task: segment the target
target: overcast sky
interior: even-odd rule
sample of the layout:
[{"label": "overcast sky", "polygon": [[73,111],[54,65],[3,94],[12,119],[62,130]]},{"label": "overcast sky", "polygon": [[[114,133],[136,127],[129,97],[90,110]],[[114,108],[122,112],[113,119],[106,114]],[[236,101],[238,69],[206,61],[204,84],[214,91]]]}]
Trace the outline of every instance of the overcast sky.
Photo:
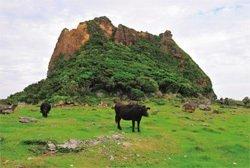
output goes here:
[{"label": "overcast sky", "polygon": [[208,75],[212,81],[214,89],[218,97],[229,97],[237,99],[241,99],[245,96],[250,96],[250,0],[174,0],[170,1],[164,0],[98,0],[30,0],[0,0],[0,98],[4,98],[13,93],[23,90],[23,88],[46,77],[47,67],[58,37],[62,29],[66,27],[70,29],[75,28],[80,22],[100,16],[108,16],[115,26],[120,23],[137,30],[147,31],[157,35],[167,30],[171,30],[174,39],[182,49],[184,49]]}]

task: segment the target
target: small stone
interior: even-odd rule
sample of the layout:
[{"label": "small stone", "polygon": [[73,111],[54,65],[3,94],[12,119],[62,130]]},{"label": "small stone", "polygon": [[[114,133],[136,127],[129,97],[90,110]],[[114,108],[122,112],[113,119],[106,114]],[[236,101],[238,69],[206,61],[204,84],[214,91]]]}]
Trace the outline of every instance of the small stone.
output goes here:
[{"label": "small stone", "polygon": [[140,157],[140,155],[138,154],[135,155],[138,157]]},{"label": "small stone", "polygon": [[6,164],[10,161],[8,160],[6,160],[2,163]]},{"label": "small stone", "polygon": [[80,146],[81,142],[82,141],[73,140],[75,139],[70,139],[70,140],[66,142],[63,144],[58,145],[59,147],[69,149],[75,149]]},{"label": "small stone", "polygon": [[235,165],[238,163],[234,162],[232,163]]},{"label": "small stone", "polygon": [[70,167],[73,167],[75,165],[71,164]]},{"label": "small stone", "polygon": [[32,160],[33,158],[32,157],[28,157],[27,160]]},{"label": "small stone", "polygon": [[30,117],[20,117],[19,120],[19,122],[24,123],[37,122],[37,119]]},{"label": "small stone", "polygon": [[48,145],[48,150],[53,151],[57,150],[56,149],[56,145],[54,143],[50,142],[48,142],[47,147]]},{"label": "small stone", "polygon": [[114,160],[114,157],[112,155],[108,158],[111,160]]},{"label": "small stone", "polygon": [[167,158],[170,160],[171,160],[171,157]]},{"label": "small stone", "polygon": [[112,134],[112,139],[117,140],[123,139],[122,138],[122,136],[118,134],[114,134],[113,136]]},{"label": "small stone", "polygon": [[201,124],[204,126],[210,126],[206,123]]},{"label": "small stone", "polygon": [[131,146],[132,144],[128,142],[123,142],[122,145],[123,147],[127,148]]}]

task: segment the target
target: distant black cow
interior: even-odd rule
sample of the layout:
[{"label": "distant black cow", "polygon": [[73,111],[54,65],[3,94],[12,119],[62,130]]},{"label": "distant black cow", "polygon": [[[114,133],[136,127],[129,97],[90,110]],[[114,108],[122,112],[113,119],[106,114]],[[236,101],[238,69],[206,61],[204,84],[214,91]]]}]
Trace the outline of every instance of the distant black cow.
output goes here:
[{"label": "distant black cow", "polygon": [[142,105],[135,104],[131,104],[125,105],[120,103],[116,103],[115,107],[116,117],[115,115],[115,120],[117,124],[117,128],[121,130],[120,121],[121,119],[128,120],[132,120],[132,130],[134,133],[135,121],[137,121],[137,128],[139,133],[140,131],[140,123],[142,116],[148,116],[148,114],[147,110],[151,109],[150,108]]},{"label": "distant black cow", "polygon": [[42,114],[42,116],[46,118],[47,117],[49,112],[51,109],[51,105],[49,103],[45,102],[43,103],[42,103],[40,107],[40,111]]}]

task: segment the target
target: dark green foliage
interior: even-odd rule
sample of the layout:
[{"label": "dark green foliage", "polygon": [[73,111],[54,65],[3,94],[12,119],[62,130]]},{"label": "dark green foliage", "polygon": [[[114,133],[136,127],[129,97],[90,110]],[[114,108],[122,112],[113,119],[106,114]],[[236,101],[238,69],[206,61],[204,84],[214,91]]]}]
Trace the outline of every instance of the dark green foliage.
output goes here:
[{"label": "dark green foliage", "polygon": [[245,105],[249,104],[250,103],[250,99],[247,97],[245,97],[242,101],[244,104]]},{"label": "dark green foliage", "polygon": [[[139,40],[133,45],[127,46],[113,42],[111,39],[107,39],[100,28],[95,21],[88,21],[88,30],[91,36],[90,41],[73,55],[70,60],[64,60],[63,54],[57,61],[52,71],[48,73],[47,79],[40,81],[25,88],[24,91],[11,96],[7,99],[12,102],[16,102],[21,101],[34,104],[46,100],[53,102],[63,101],[67,102],[76,101],[83,101],[94,92],[101,90],[106,91],[110,96],[118,94],[126,95],[130,98],[136,100],[140,99],[159,90],[165,93],[179,93],[184,96],[197,96],[199,93],[205,95],[212,92],[212,87],[211,83],[204,87],[198,85],[196,81],[199,79],[204,79],[210,82],[208,77],[188,55],[184,53],[184,58],[185,63],[184,68],[180,69],[181,61],[165,52],[160,49],[159,37],[157,35],[153,41]],[[178,48],[177,44],[175,47]]]},{"label": "dark green foliage", "polygon": [[139,100],[144,97],[144,92],[138,89],[136,89],[132,88],[130,91],[130,99],[135,100]]}]

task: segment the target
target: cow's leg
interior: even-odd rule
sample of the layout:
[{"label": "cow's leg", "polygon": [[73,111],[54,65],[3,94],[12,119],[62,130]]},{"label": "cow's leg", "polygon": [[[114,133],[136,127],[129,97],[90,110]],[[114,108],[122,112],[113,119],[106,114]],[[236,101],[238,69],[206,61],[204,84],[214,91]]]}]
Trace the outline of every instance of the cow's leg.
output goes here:
[{"label": "cow's leg", "polygon": [[45,112],[41,113],[43,114],[43,117],[47,118],[47,113]]},{"label": "cow's leg", "polygon": [[122,130],[122,129],[120,125],[121,118],[118,118],[118,129],[121,130]]},{"label": "cow's leg", "polygon": [[134,130],[135,125],[135,121],[133,119],[132,122],[132,132],[136,132]]},{"label": "cow's leg", "polygon": [[139,133],[140,131],[140,120],[137,121],[137,127]]},{"label": "cow's leg", "polygon": [[120,131],[122,129],[120,125],[120,123],[121,117],[120,119],[119,115],[116,114],[115,119],[116,124],[117,122],[117,127]]}]

